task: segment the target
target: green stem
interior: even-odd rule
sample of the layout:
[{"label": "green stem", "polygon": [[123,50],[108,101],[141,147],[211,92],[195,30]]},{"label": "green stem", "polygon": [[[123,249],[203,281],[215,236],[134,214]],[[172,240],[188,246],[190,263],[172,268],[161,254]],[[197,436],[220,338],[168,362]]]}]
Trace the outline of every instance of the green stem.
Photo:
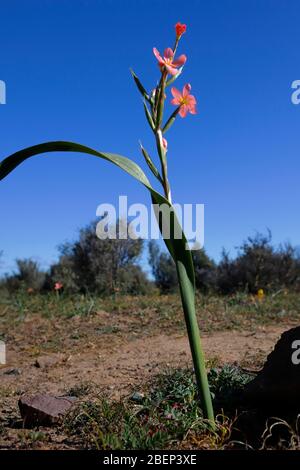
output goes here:
[{"label": "green stem", "polygon": [[179,41],[179,38],[176,37],[175,43],[173,47],[173,54],[175,57],[175,53],[176,54]]},{"label": "green stem", "polygon": [[166,197],[170,203],[171,204],[172,204],[171,195],[170,185],[168,180],[167,163],[166,152],[164,148],[163,149],[162,137],[162,133],[159,129],[155,134],[157,148],[161,164],[162,178],[162,184]]},{"label": "green stem", "polygon": [[181,297],[190,346],[198,389],[205,418],[209,420],[211,428],[214,429],[215,427],[214,415],[211,396],[208,381],[203,350],[202,348],[200,334],[195,310],[194,291],[193,287],[188,277],[183,264],[178,260],[176,260],[176,267],[177,271]]}]

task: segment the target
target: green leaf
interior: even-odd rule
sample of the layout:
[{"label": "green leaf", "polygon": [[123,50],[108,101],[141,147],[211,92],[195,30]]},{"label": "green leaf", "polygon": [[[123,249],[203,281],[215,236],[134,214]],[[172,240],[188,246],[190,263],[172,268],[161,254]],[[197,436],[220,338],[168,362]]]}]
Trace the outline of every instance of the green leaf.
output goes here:
[{"label": "green leaf", "polygon": [[62,141],[53,141],[29,147],[17,152],[3,160],[0,164],[0,181],[5,177],[21,163],[30,157],[40,154],[52,152],[78,152],[96,156],[115,164],[147,186],[147,185],[151,186],[148,179],[141,168],[133,161],[125,157],[116,154],[100,152],[88,147],[77,143]]},{"label": "green leaf", "polygon": [[[89,147],[77,143],[61,141],[55,141],[41,144],[26,148],[17,152],[6,158],[0,164],[0,181],[4,178],[19,165],[27,159],[35,155],[52,152],[77,152],[92,155],[108,161],[119,167],[132,176],[146,187],[150,191],[153,203],[160,205],[165,204],[170,207],[172,206],[167,199],[153,188],[143,170],[134,162],[126,157],[110,153],[100,152]],[[187,249],[187,241],[175,213],[171,218],[170,239],[164,239],[167,247],[174,260],[182,266],[188,280],[190,295],[194,295],[194,273],[192,257],[189,249]],[[175,239],[173,235],[177,233],[182,233],[181,239]]]},{"label": "green leaf", "polygon": [[162,130],[163,135],[171,126],[172,126],[175,121],[176,117],[179,112],[180,108],[180,106],[175,109],[175,110],[171,115],[164,126]]},{"label": "green leaf", "polygon": [[163,184],[163,181],[158,170],[152,160],[146,149],[145,149],[141,143],[140,144],[141,151],[148,166],[151,171],[156,178]]},{"label": "green leaf", "polygon": [[144,104],[144,109],[146,117],[147,120],[150,127],[151,127],[152,131],[155,131],[155,125],[153,121],[153,119],[147,105],[145,101],[144,100],[143,106]]},{"label": "green leaf", "polygon": [[141,83],[139,79],[135,73],[131,68],[130,70],[131,74],[135,82],[138,89],[144,98],[148,101],[150,101],[150,98],[147,92]]},{"label": "green leaf", "polygon": [[[174,207],[170,219],[170,239],[164,238],[165,243],[170,253],[176,264],[180,266],[181,272],[185,274],[188,292],[192,299],[194,299],[195,289],[194,267],[190,249],[188,247],[188,243],[184,233],[179,223]],[[172,208],[172,206],[166,198],[158,193],[151,191],[152,204],[158,204],[161,208],[165,205]],[[162,234],[162,220],[157,220]],[[173,235],[181,233],[181,238],[175,238]]]}]

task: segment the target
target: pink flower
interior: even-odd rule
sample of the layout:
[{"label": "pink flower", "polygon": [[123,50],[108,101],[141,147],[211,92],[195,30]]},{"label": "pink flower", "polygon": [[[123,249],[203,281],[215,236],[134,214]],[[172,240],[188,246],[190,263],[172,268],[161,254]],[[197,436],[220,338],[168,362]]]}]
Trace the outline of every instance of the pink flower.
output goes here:
[{"label": "pink flower", "polygon": [[158,63],[161,69],[165,68],[167,72],[171,75],[176,75],[178,72],[178,67],[180,67],[184,65],[187,59],[185,55],[182,55],[177,58],[179,59],[174,60],[174,54],[172,49],[170,48],[165,49],[164,54],[162,58],[159,52],[156,48],[153,48],[153,52],[158,61]]},{"label": "pink flower", "polygon": [[173,98],[171,102],[173,105],[177,105],[180,106],[179,114],[182,118],[186,117],[187,113],[189,112],[192,114],[196,114],[196,100],[194,96],[190,94],[191,89],[191,85],[190,84],[186,84],[183,89],[182,94],[180,91],[173,87],[171,88],[171,92],[173,96]]},{"label": "pink flower", "polygon": [[63,288],[63,284],[59,282],[56,282],[54,286],[54,290],[58,291],[62,289]]},{"label": "pink flower", "polygon": [[186,26],[185,24],[181,24],[179,21],[175,26],[177,40],[178,39],[182,36],[182,33],[183,35],[186,31]]}]

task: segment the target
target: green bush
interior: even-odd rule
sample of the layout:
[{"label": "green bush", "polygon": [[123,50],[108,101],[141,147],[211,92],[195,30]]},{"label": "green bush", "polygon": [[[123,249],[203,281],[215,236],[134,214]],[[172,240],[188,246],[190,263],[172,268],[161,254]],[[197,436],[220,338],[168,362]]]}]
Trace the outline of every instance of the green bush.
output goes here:
[{"label": "green bush", "polygon": [[[79,237],[74,243],[66,243],[60,246],[60,255],[59,262],[51,268],[50,274],[47,279],[47,286],[54,285],[55,282],[61,282],[66,292],[78,292],[86,294],[94,294],[105,295],[121,291],[124,293],[144,293],[149,286],[149,282],[138,264],[143,248],[143,240],[139,239],[133,239],[129,237],[125,239],[99,239],[96,235],[96,228],[97,222],[92,222],[87,226],[80,230]],[[117,221],[117,234],[121,230],[128,230],[123,221]]]},{"label": "green bush", "polygon": [[269,231],[268,235],[257,234],[256,236],[250,237],[240,246],[238,254],[235,259],[230,259],[227,253],[223,251],[221,260],[217,269],[217,290],[223,294],[228,294],[241,291],[256,293],[260,288],[267,292],[285,288],[299,289],[300,277],[300,260],[296,250],[289,244],[281,246],[276,250],[271,243],[271,234]]},{"label": "green bush", "polygon": [[30,259],[16,259],[17,271],[10,275],[6,275],[3,284],[11,294],[20,289],[29,290],[32,292],[39,292],[42,288],[44,284],[46,275],[45,272],[41,271],[37,262]]},{"label": "green bush", "polygon": [[149,263],[151,267],[153,276],[155,281],[155,285],[159,288],[162,293],[166,293],[175,291],[178,287],[177,274],[175,264],[169,253],[161,252],[157,243],[153,239],[149,243]]}]

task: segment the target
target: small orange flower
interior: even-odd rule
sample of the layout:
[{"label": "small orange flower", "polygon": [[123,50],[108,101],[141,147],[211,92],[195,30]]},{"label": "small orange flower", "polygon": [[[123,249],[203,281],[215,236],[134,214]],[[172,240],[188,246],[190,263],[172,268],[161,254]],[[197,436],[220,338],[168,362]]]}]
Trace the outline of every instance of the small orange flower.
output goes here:
[{"label": "small orange flower", "polygon": [[175,24],[176,36],[178,40],[182,35],[183,34],[186,32],[186,24],[182,24],[179,22]]}]

